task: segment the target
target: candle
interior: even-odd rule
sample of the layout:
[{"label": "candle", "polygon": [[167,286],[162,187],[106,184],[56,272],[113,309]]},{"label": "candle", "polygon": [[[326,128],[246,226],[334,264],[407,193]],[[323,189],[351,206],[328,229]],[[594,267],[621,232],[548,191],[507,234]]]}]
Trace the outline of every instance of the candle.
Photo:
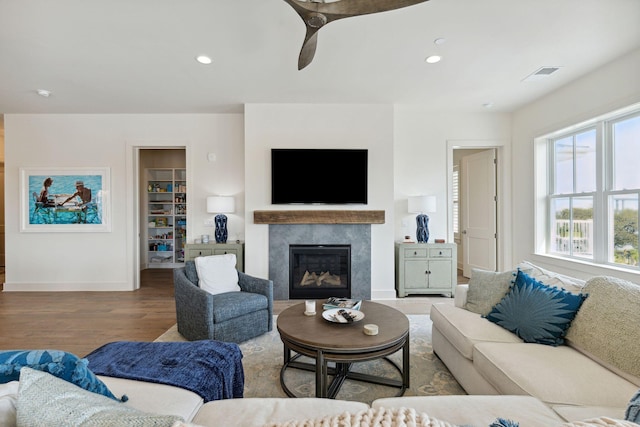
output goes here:
[{"label": "candle", "polygon": [[367,335],[377,335],[378,333],[378,326],[374,324],[365,324],[364,327],[364,333]]},{"label": "candle", "polygon": [[311,315],[315,314],[316,308],[316,304],[315,300],[306,300],[305,303],[305,314],[310,315]]}]

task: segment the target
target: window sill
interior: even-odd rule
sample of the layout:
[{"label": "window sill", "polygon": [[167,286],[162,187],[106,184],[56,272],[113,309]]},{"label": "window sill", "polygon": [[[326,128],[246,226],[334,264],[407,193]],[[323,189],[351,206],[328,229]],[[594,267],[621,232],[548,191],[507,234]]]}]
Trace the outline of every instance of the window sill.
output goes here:
[{"label": "window sill", "polygon": [[585,280],[595,276],[612,276],[636,283],[640,283],[640,271],[636,270],[631,270],[611,265],[597,264],[591,262],[567,258],[545,254],[533,254],[530,261],[537,265],[559,273],[564,274]]}]

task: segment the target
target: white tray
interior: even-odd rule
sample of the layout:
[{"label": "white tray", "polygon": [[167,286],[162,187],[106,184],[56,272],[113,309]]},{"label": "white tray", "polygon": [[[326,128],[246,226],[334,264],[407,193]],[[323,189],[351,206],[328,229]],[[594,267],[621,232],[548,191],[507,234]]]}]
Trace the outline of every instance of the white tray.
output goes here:
[{"label": "white tray", "polygon": [[350,323],[343,317],[337,312],[340,310],[344,310],[352,316],[355,323],[356,322],[362,320],[365,316],[363,312],[357,310],[347,309],[341,309],[335,308],[337,309],[330,309],[323,311],[322,315],[325,320],[335,323]]}]

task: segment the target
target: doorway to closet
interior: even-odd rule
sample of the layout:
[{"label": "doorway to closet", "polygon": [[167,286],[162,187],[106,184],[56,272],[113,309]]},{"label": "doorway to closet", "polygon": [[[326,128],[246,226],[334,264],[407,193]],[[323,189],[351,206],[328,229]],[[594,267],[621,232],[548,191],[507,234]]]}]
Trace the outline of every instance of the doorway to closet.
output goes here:
[{"label": "doorway to closet", "polygon": [[139,150],[138,165],[139,201],[138,205],[139,231],[139,261],[140,271],[148,269],[172,269],[184,265],[184,245],[186,241],[187,225],[187,188],[186,153],[184,148],[143,148]]}]

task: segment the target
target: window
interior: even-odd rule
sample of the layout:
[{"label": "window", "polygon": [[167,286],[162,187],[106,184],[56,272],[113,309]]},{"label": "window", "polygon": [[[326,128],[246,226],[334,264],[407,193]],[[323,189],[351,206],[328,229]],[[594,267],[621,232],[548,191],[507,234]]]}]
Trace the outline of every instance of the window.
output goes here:
[{"label": "window", "polygon": [[593,259],[593,202],[596,189],[596,131],[592,128],[551,140],[551,144],[553,159],[553,186],[550,197],[551,228],[552,234],[550,252],[584,258]]},{"label": "window", "polygon": [[546,174],[541,182],[546,182],[544,195],[537,191],[546,201],[546,215],[538,220],[539,229],[546,230],[543,236],[538,234],[539,252],[558,256],[580,259],[599,264],[610,264],[638,270],[638,210],[640,198],[640,107],[628,111],[607,116],[540,139],[539,149],[546,152],[545,168],[538,168],[539,174]]}]

